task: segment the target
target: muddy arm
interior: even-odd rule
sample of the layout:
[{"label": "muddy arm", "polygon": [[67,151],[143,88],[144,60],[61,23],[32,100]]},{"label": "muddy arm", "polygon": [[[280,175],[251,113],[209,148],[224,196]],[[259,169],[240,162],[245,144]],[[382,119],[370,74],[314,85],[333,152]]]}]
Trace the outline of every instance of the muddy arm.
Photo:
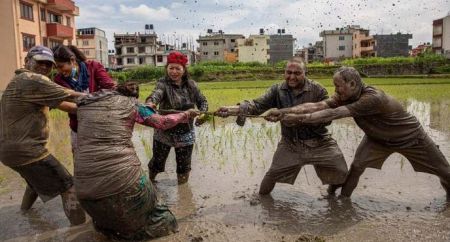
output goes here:
[{"label": "muddy arm", "polygon": [[289,108],[280,109],[281,112],[286,114],[290,113],[295,114],[299,114],[312,113],[327,109],[329,109],[330,108],[326,102],[324,101],[319,101],[321,102],[311,103],[305,103]]},{"label": "muddy arm", "polygon": [[341,106],[334,109],[330,109],[330,108],[311,113],[303,114],[288,114],[283,117],[282,122],[287,126],[292,126],[302,124],[311,124],[324,123],[329,122],[333,120],[351,116],[350,110],[345,106]]},{"label": "muddy arm", "polygon": [[77,105],[75,103],[63,101],[64,102],[61,102],[57,108],[65,112],[71,113],[72,114],[76,114],[77,112]]}]

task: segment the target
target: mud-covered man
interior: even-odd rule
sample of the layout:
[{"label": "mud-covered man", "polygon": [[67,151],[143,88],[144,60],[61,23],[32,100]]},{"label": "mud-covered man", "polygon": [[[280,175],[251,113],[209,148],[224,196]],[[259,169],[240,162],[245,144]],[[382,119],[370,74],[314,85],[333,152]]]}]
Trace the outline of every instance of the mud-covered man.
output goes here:
[{"label": "mud-covered man", "polygon": [[75,196],[72,177],[63,165],[48,151],[47,146],[49,135],[49,108],[57,108],[67,112],[76,112],[76,105],[68,101],[83,94],[62,87],[50,81],[48,77],[55,63],[53,57],[52,50],[42,46],[34,46],[28,53],[25,59],[25,68],[16,70],[15,75],[6,88],[0,103],[0,161],[17,172],[26,180],[27,184],[21,207],[25,211],[31,208],[38,196],[45,202],[61,194],[64,210],[72,225],[82,224],[85,220],[85,215]]},{"label": "mud-covered man", "polygon": [[[269,194],[274,188],[276,182],[293,184],[301,169],[305,165],[313,165],[317,173],[323,184],[329,184],[328,193],[333,194],[338,186],[344,182],[347,172],[347,166],[343,155],[336,142],[330,136],[326,127],[331,122],[323,122],[315,125],[306,124],[308,125],[301,124],[290,127],[282,124],[282,137],[275,152],[271,166],[269,170],[265,175],[261,183],[259,193],[262,195]],[[241,115],[240,121],[247,114],[257,115],[261,114],[270,109],[275,108],[281,109],[295,106],[303,103],[314,102],[318,102],[327,99],[328,95],[326,89],[319,84],[305,77],[306,68],[304,63],[301,59],[295,58],[287,62],[284,75],[285,82],[273,85],[264,95],[251,101],[243,101],[237,106],[220,107],[217,112],[218,116]]]},{"label": "mud-covered man", "polygon": [[335,95],[329,99],[320,102],[303,104],[289,109],[281,110],[272,110],[266,119],[274,121],[281,119],[283,124],[289,126],[303,124],[310,124],[328,122],[332,120],[347,117],[353,117],[357,125],[364,131],[365,135],[358,147],[348,176],[341,192],[343,196],[350,197],[366,167],[381,169],[384,162],[391,154],[396,152],[401,154],[407,158],[416,172],[424,172],[438,176],[449,200],[450,182],[450,167],[446,159],[438,147],[425,132],[417,119],[405,110],[397,100],[374,87],[365,85],[356,69],[349,67],[341,67],[335,73],[333,77],[335,89]]},{"label": "mud-covered man", "polygon": [[181,123],[191,122],[198,113],[192,109],[179,113],[162,116],[156,113],[150,108],[138,103],[138,84],[131,82],[127,82],[118,86],[116,91],[103,90],[78,99],[78,151],[75,162],[75,185],[78,197],[82,206],[92,218],[96,229],[111,238],[133,240],[144,240],[164,236],[176,231],[177,225],[175,217],[166,206],[158,204],[156,190],[142,169],[131,139],[135,123],[153,127],[162,130],[171,128]]}]

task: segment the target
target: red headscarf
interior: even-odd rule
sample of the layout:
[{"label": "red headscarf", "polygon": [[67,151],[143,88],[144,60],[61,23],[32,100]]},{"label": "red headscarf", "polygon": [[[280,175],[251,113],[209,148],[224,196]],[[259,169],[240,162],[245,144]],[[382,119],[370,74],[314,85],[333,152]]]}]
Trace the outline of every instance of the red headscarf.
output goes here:
[{"label": "red headscarf", "polygon": [[185,67],[188,61],[187,56],[177,51],[172,51],[167,57],[167,64],[176,63],[176,64],[180,64],[184,67]]}]

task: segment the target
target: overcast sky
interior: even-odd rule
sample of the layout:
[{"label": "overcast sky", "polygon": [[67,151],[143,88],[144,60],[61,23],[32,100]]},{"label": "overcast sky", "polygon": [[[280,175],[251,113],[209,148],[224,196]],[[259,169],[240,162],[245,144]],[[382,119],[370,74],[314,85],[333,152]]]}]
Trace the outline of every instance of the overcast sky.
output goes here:
[{"label": "overcast sky", "polygon": [[370,30],[371,34],[387,34],[400,32],[413,34],[413,38],[409,43],[414,46],[423,42],[432,42],[432,21],[447,15],[450,10],[450,0],[326,0],[245,0],[241,1],[233,0],[188,0],[170,1],[160,0],[156,1],[146,0],[75,0],[76,5],[80,7],[80,15],[76,19],[77,28],[90,27],[96,27],[106,31],[110,47],[112,48],[113,33],[144,32],[144,24],[153,24],[156,32],[161,40],[172,41],[183,36],[183,43],[188,39],[196,40],[198,36],[206,34],[206,29],[221,30],[229,34],[234,33],[247,35],[252,34],[258,34],[260,28],[264,28],[269,33],[275,33],[277,29],[283,28],[297,39],[296,46],[301,47],[321,39],[318,35],[320,31],[354,24]]}]

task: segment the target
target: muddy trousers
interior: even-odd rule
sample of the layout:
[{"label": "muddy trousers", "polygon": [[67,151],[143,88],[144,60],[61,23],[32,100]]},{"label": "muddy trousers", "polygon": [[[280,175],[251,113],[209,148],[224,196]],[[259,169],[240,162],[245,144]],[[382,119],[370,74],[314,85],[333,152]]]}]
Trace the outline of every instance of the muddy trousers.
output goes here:
[{"label": "muddy trousers", "polygon": [[265,175],[261,183],[259,193],[262,195],[269,194],[273,189],[276,183],[285,183],[294,184],[299,172],[304,165],[313,165],[319,178],[323,184],[330,184],[329,193],[333,193],[345,180],[347,173],[347,165],[343,155],[336,142],[329,136],[321,138],[294,142],[284,137],[280,141],[275,152],[271,166],[269,170]]},{"label": "muddy trousers", "polygon": [[442,185],[447,193],[447,198],[450,193],[450,166],[446,159],[435,143],[431,139],[425,132],[421,137],[417,139],[414,145],[404,148],[393,148],[378,143],[365,136],[359,145],[356,152],[354,160],[351,166],[350,171],[342,188],[341,195],[350,197],[353,191],[357,186],[360,177],[367,167],[381,169],[384,162],[391,154],[396,152],[406,157],[413,167],[416,172],[424,172],[438,176]]},{"label": "muddy trousers", "polygon": [[[165,168],[166,161],[168,157],[170,150],[172,147],[156,140],[153,140],[153,156],[148,165],[150,171],[154,173],[164,172]],[[177,174],[183,174],[188,173],[191,169],[191,160],[193,148],[193,144],[188,146],[180,147],[175,148],[175,151],[177,167],[176,170]]]}]

